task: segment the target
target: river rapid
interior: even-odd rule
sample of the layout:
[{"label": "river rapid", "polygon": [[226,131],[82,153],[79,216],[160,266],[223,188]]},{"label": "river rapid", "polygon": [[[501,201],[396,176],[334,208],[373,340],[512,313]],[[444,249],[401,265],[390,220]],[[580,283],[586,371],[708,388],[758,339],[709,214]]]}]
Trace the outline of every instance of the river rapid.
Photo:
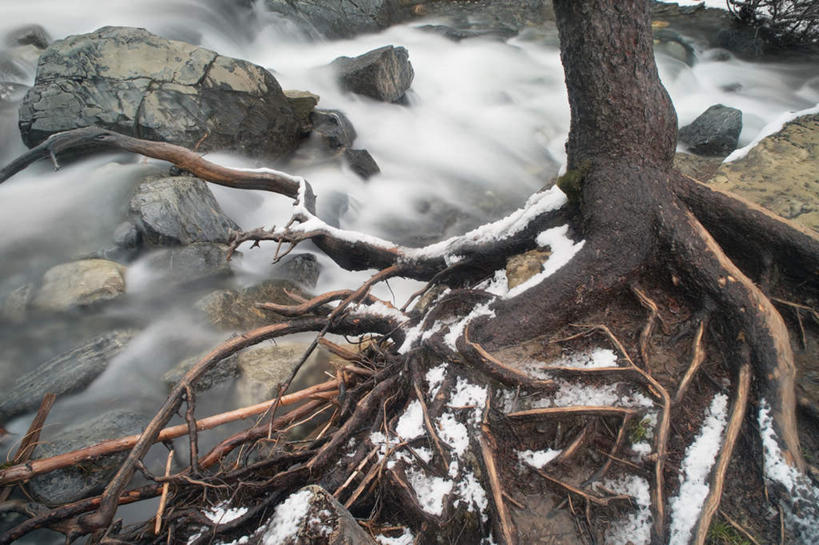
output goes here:
[{"label": "river rapid", "polygon": [[[455,42],[417,27],[430,21],[415,21],[352,39],[325,41],[266,11],[262,2],[240,7],[230,0],[33,0],[19,2],[3,1],[0,38],[22,25],[40,23],[54,40],[109,25],[138,26],[162,36],[196,43],[225,55],[246,59],[270,69],[285,89],[308,90],[320,96],[319,108],[343,110],[357,129],[356,147],[369,149],[382,172],[365,182],[344,166],[296,161],[288,169],[308,178],[320,199],[340,204],[324,210],[336,216],[341,226],[405,243],[432,242],[461,232],[513,210],[558,173],[565,158],[563,147],[569,127],[569,112],[554,25],[525,30],[512,40],[472,39]],[[122,406],[150,413],[164,398],[166,390],[160,376],[174,364],[222,341],[228,334],[204,326],[192,303],[212,286],[169,292],[161,289],[162,281],[143,260],[128,265],[126,297],[93,313],[33,318],[21,324],[0,323],[0,392],[10,389],[16,377],[63,351],[116,325],[136,326],[141,332],[96,380],[82,392],[59,399],[47,425],[52,434],[70,422]],[[107,154],[68,164],[57,173],[46,161],[33,166],[0,187],[0,300],[18,286],[37,280],[48,267],[88,255],[108,246],[136,181],[167,166],[127,154]],[[714,103],[742,109],[744,121],[739,146],[752,141],[763,127],[784,112],[802,110],[819,104],[819,66],[792,58],[750,63],[693,42],[697,62],[692,66],[660,51],[656,58],[683,127]],[[416,75],[406,105],[384,104],[340,91],[334,82],[312,69],[343,55],[354,56],[387,44],[406,46]],[[0,163],[26,151],[17,131],[17,108],[27,86],[34,82],[36,57],[0,42],[0,79],[16,84],[0,98]],[[288,220],[292,204],[281,196],[211,187],[223,210],[244,229],[282,224]],[[234,276],[219,287],[254,285],[269,274],[274,247],[248,250],[232,264]],[[315,251],[322,271],[316,291],[354,286],[369,273],[346,273]],[[419,284],[406,281],[379,288],[377,295],[401,303]],[[236,399],[228,394],[201,402],[199,416],[236,406]],[[225,154],[210,154],[207,158],[237,167],[277,166]],[[32,416],[27,414],[6,424],[11,434],[23,434]]]}]

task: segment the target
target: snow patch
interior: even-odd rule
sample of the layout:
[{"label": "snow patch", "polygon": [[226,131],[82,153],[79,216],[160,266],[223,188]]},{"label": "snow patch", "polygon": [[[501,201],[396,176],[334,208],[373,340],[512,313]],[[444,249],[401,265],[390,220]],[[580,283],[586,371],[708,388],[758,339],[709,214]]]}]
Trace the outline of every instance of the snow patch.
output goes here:
[{"label": "snow patch", "polygon": [[409,529],[405,528],[401,536],[393,537],[389,537],[382,535],[378,535],[374,537],[379,545],[413,545],[414,541],[414,537],[412,533]]},{"label": "snow patch", "polygon": [[415,492],[418,501],[424,511],[430,514],[439,516],[443,513],[444,499],[452,490],[454,482],[438,477],[428,477],[424,472],[410,467],[406,473],[410,484]]},{"label": "snow patch", "polygon": [[437,395],[438,391],[442,385],[447,367],[446,362],[428,370],[425,377],[428,385],[428,394],[430,398],[434,398]]},{"label": "snow patch", "polygon": [[469,444],[469,434],[467,428],[461,423],[456,418],[451,412],[444,412],[438,420],[437,426],[440,439],[447,443],[459,457],[464,454]]},{"label": "snow patch", "polygon": [[410,440],[425,434],[422,406],[418,400],[413,400],[399,419],[395,430],[398,435],[405,440]]},{"label": "snow patch", "polygon": [[349,309],[351,313],[362,315],[371,315],[380,317],[391,318],[400,322],[406,321],[409,318],[404,313],[397,309],[389,306],[380,301],[377,301],[371,304],[360,304],[350,305]]},{"label": "snow patch", "polygon": [[543,231],[536,238],[536,243],[542,247],[549,246],[552,253],[544,264],[541,272],[533,276],[521,284],[508,291],[504,298],[512,298],[537,285],[565,265],[583,248],[585,241],[575,243],[567,236],[568,230],[568,224]]},{"label": "snow patch", "polygon": [[232,508],[226,507],[226,502],[212,507],[203,513],[210,521],[216,524],[226,524],[244,515],[249,510],[245,507],[238,507]]},{"label": "snow patch", "polygon": [[699,518],[703,503],[709,492],[708,478],[722,443],[721,439],[726,425],[728,400],[726,394],[716,394],[713,399],[704,420],[700,433],[688,447],[681,468],[679,494],[670,502],[671,520],[669,545],[685,545],[689,542],[692,531]]},{"label": "snow patch", "polygon": [[457,353],[458,350],[455,342],[462,336],[464,330],[469,323],[476,318],[483,316],[495,317],[495,312],[489,308],[490,303],[485,303],[475,306],[471,312],[465,317],[456,323],[450,326],[449,332],[444,336],[444,340],[447,346]]},{"label": "snow patch", "polygon": [[541,469],[558,456],[563,450],[545,449],[547,450],[534,451],[530,450],[520,451],[517,452],[520,461],[538,469]]},{"label": "snow patch", "polygon": [[632,496],[636,511],[629,514],[612,523],[606,533],[605,544],[610,545],[648,545],[651,540],[651,505],[649,484],[647,480],[635,475],[627,475],[616,479],[603,481],[603,487],[617,494],[627,494]]},{"label": "snow patch", "polygon": [[553,396],[535,400],[532,404],[532,408],[551,407],[561,407],[582,405],[587,406],[613,406],[631,408],[648,408],[653,406],[652,400],[640,392],[634,390],[631,385],[624,383],[616,383],[594,386],[575,383],[561,379],[555,379],[556,392]]},{"label": "snow patch", "polygon": [[283,502],[276,507],[274,514],[261,540],[261,545],[279,545],[289,538],[297,534],[301,523],[307,514],[309,510],[312,493],[310,490],[303,490],[292,494]]},{"label": "snow patch", "polygon": [[455,507],[459,505],[460,501],[464,501],[468,505],[481,514],[482,522],[488,522],[488,515],[486,511],[488,505],[488,501],[485,491],[473,472],[466,472],[457,483],[457,492],[459,497],[454,503]]}]

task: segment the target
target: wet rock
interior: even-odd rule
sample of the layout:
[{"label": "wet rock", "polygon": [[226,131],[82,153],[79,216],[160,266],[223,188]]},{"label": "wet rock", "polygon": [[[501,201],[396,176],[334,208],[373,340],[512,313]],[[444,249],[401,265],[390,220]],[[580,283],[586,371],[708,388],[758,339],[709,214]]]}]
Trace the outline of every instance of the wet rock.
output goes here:
[{"label": "wet rock", "polygon": [[716,156],[727,155],[736,148],[738,140],[742,127],[742,112],[737,109],[718,104],[710,107],[690,124],[680,129],[679,134],[680,140],[688,146],[691,152],[701,155]]},{"label": "wet rock", "polygon": [[20,129],[25,145],[34,146],[55,132],[93,125],[144,138],[171,142],[203,151],[221,149],[236,150],[250,155],[283,156],[295,149],[302,134],[301,124],[275,78],[265,68],[182,42],[166,40],[141,29],[121,27],[105,27],[91,33],[69,37],[51,44],[40,57],[35,84],[26,96],[20,109]]},{"label": "wet rock", "polygon": [[[53,506],[75,501],[89,496],[100,494],[128,455],[127,451],[34,477],[28,484],[28,490],[38,501]],[[143,426],[150,420],[147,416],[135,414],[126,410],[116,409],[72,426],[55,437],[38,445],[33,454],[34,459],[45,458],[95,444],[101,441],[141,433]]]},{"label": "wet rock", "polygon": [[307,91],[291,90],[285,90],[284,93],[293,109],[294,113],[301,124],[306,133],[311,125],[310,117],[319,101],[319,96]]},{"label": "wet rock", "polygon": [[228,276],[232,274],[230,263],[227,259],[228,246],[223,244],[201,243],[195,243],[182,247],[160,249],[152,252],[145,258],[145,262],[151,270],[161,275],[164,287],[195,283],[202,280]]},{"label": "wet rock", "polygon": [[28,314],[28,309],[35,292],[35,287],[31,284],[27,283],[12,290],[4,299],[0,307],[0,321],[4,320],[13,323],[19,323],[24,322]]},{"label": "wet rock", "polygon": [[282,545],[375,545],[375,541],[360,526],[350,513],[327,491],[316,485],[309,485],[292,494],[279,505],[272,515],[250,539],[249,544],[274,543]]},{"label": "wet rock", "polygon": [[442,36],[454,42],[459,42],[466,39],[479,38],[489,38],[504,41],[515,36],[518,32],[513,28],[502,28],[498,29],[484,28],[479,28],[475,29],[471,28],[459,28],[446,25],[434,24],[430,24],[417,27],[421,30]]},{"label": "wet rock", "polygon": [[[275,345],[271,344],[264,344],[246,349],[223,360],[195,383],[195,390],[200,392],[221,386],[235,383],[237,399],[236,403],[244,406],[261,402],[275,397],[280,384],[287,380],[309,345],[305,343],[280,343]],[[331,364],[340,361],[322,347],[318,347],[302,367],[291,389],[296,390],[311,383],[321,370],[331,370]],[[170,390],[208,351],[194,357],[184,360],[165,373],[161,379]]]},{"label": "wet rock", "polygon": [[257,303],[299,304],[285,292],[290,292],[304,298],[312,297],[300,289],[296,284],[289,281],[276,279],[266,281],[256,286],[239,290],[228,289],[215,291],[203,297],[195,303],[195,307],[202,312],[209,323],[215,327],[228,330],[246,330],[286,318],[275,313],[257,308]]},{"label": "wet rock", "polygon": [[13,417],[37,409],[45,392],[53,392],[59,396],[77,392],[85,388],[106,369],[111,360],[116,357],[136,334],[135,330],[115,330],[93,339],[47,361],[32,371],[19,377],[5,393],[0,401],[0,424]]},{"label": "wet rock", "polygon": [[538,249],[536,249],[511,257],[507,260],[506,269],[507,284],[510,289],[522,284],[543,270],[543,265],[551,254],[551,251]]},{"label": "wet rock", "polygon": [[517,0],[513,2],[506,0],[474,0],[467,2],[450,2],[428,1],[417,2],[415,14],[444,19],[449,27],[460,33],[464,33],[464,37],[476,37],[475,34],[501,38],[514,36],[526,27],[536,26],[543,27],[545,23],[554,21],[554,13],[551,0]]},{"label": "wet rock", "polygon": [[231,232],[240,230],[239,226],[223,213],[210,190],[202,180],[188,176],[148,179],[139,185],[130,202],[130,208],[147,243],[155,245],[165,245],[190,244],[196,242],[228,242]]},{"label": "wet rock", "polygon": [[27,45],[32,45],[40,49],[45,49],[52,41],[50,36],[46,30],[40,25],[36,24],[31,24],[16,28],[7,33],[5,37],[5,42],[7,46]]},{"label": "wet rock", "polygon": [[684,63],[689,66],[693,66],[696,61],[696,56],[694,48],[678,33],[667,28],[654,29],[654,48],[655,52],[661,52]]},{"label": "wet rock", "polygon": [[350,210],[350,196],[346,193],[330,190],[317,201],[317,210],[319,217],[329,225],[338,228],[340,224],[341,217]]},{"label": "wet rock", "polygon": [[326,148],[334,152],[348,148],[352,146],[357,135],[353,125],[344,113],[338,110],[315,110],[311,115],[313,127],[313,133],[319,136]]},{"label": "wet rock", "polygon": [[136,225],[132,222],[125,221],[118,225],[115,230],[113,236],[113,242],[117,247],[125,249],[137,248],[140,244],[142,239],[141,234]]},{"label": "wet rock", "polygon": [[348,149],[344,151],[344,156],[347,161],[349,166],[357,175],[363,179],[368,179],[376,174],[380,173],[380,168],[368,151],[364,149]]},{"label": "wet rock", "polygon": [[409,59],[409,54],[405,48],[389,45],[371,51],[355,58],[345,57],[340,57],[334,60],[330,65],[336,72],[339,84],[345,90],[385,102],[395,102],[400,100],[409,88],[414,77],[414,72]]},{"label": "wet rock", "polygon": [[346,38],[365,33],[376,32],[408,18],[411,14],[411,7],[401,0],[337,0],[330,2],[323,0],[266,0],[265,5],[267,9],[283,16],[306,29],[315,31],[327,38]]},{"label": "wet rock", "polygon": [[290,256],[286,258],[274,268],[273,274],[284,280],[288,280],[305,288],[310,289],[315,288],[319,277],[320,269],[317,258],[314,254],[303,253]]},{"label": "wet rock", "polygon": [[765,41],[753,28],[746,26],[740,26],[736,25],[719,31],[716,36],[716,41],[717,45],[743,58],[756,58],[761,56],[765,53],[768,46]]},{"label": "wet rock", "polygon": [[780,131],[765,138],[747,153],[744,158],[721,165],[709,183],[720,189],[738,194],[786,218],[813,229],[819,231],[819,147],[819,113],[800,117],[786,124]]},{"label": "wet rock", "polygon": [[[233,354],[220,362],[203,375],[194,385],[195,392],[202,392],[227,383],[233,382],[239,375],[239,369],[237,365],[238,354]],[[162,380],[169,390],[174,387],[185,374],[203,357],[211,351],[209,350],[198,355],[184,360],[163,374]]]},{"label": "wet rock", "polygon": [[43,275],[42,284],[33,301],[33,307],[38,310],[55,312],[66,311],[76,307],[82,307],[117,298],[125,292],[125,267],[115,262],[102,259],[87,259],[54,266]]}]

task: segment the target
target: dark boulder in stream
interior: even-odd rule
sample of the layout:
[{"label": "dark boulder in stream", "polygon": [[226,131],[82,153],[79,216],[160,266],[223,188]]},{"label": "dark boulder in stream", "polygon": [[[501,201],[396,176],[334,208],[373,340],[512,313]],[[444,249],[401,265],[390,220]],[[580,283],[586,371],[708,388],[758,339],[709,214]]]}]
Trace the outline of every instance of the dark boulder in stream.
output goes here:
[{"label": "dark boulder in stream", "polygon": [[21,376],[10,386],[0,402],[0,424],[13,417],[37,409],[45,392],[53,392],[59,396],[77,392],[85,388],[106,369],[113,358],[120,353],[137,332],[133,330],[116,330],[102,335],[59,355],[44,363],[32,371]]},{"label": "dark boulder in stream", "polygon": [[[38,501],[54,506],[75,501],[102,492],[129,453],[125,451],[111,456],[107,456],[35,477],[29,482],[28,489]],[[151,418],[123,409],[115,409],[71,426],[50,440],[38,445],[34,452],[34,459],[49,457],[92,445],[104,440],[113,439],[140,433]]]},{"label": "dark boulder in stream", "polygon": [[414,71],[409,60],[409,54],[406,48],[387,45],[354,58],[346,57],[338,57],[329,66],[336,71],[338,82],[343,89],[351,92],[385,102],[396,102],[402,99],[409,88],[414,77]]},{"label": "dark boulder in stream", "polygon": [[72,36],[51,44],[40,57],[35,84],[21,104],[19,125],[24,142],[31,148],[56,132],[93,125],[152,140],[161,140],[204,151],[222,149],[270,157],[284,156],[294,150],[305,130],[277,81],[266,69],[242,60],[222,56],[212,51],[186,43],[164,39],[138,28],[104,27],[92,33]]},{"label": "dark boulder in stream", "polygon": [[736,149],[740,133],[742,129],[742,112],[737,109],[718,104],[710,107],[690,124],[680,129],[679,137],[682,142],[688,145],[693,153],[710,156],[727,155]]},{"label": "dark boulder in stream", "polygon": [[158,246],[191,244],[197,242],[227,243],[232,230],[239,231],[239,226],[223,213],[211,191],[202,180],[188,176],[149,178],[139,185],[130,202],[130,208],[143,239],[149,244]]}]

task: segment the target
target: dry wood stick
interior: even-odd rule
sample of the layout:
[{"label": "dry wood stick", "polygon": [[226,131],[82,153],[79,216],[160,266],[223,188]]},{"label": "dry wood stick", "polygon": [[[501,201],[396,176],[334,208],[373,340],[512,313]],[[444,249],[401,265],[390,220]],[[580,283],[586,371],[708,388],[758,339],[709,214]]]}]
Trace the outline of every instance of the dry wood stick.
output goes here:
[{"label": "dry wood stick", "polygon": [[719,513],[727,522],[741,533],[751,541],[755,545],[760,545],[759,541],[748,531],[721,509],[720,508]]},{"label": "dry wood stick", "polygon": [[[20,445],[12,460],[12,464],[20,464],[29,460],[39,440],[40,435],[48,415],[56,400],[56,394],[48,392],[44,395],[39,408],[26,433],[21,440]],[[11,487],[6,487],[0,493],[0,502],[7,500],[12,491]]]},{"label": "dry wood stick", "polygon": [[[154,531],[154,535],[159,535],[162,524],[162,519],[166,505],[170,484],[169,480],[163,483],[160,501],[155,519]],[[165,477],[169,478],[174,452],[175,452],[172,448],[168,453],[165,468]]]},{"label": "dry wood stick", "polygon": [[719,507],[724,486],[725,475],[741,430],[746,410],[750,387],[751,370],[749,363],[744,363],[740,368],[737,390],[731,411],[725,438],[715,467],[713,471],[709,492],[702,509],[695,531],[692,545],[704,545],[707,538],[711,522]]},{"label": "dry wood stick", "polygon": [[[94,445],[55,456],[31,461],[25,464],[19,464],[0,471],[0,485],[24,481],[41,474],[71,466],[93,458],[126,450],[133,447],[139,438],[139,434],[101,442]],[[207,430],[227,423],[257,415],[268,410],[275,400],[270,400],[265,402],[204,418],[196,422],[196,429],[200,431]],[[309,399],[314,394],[331,390],[337,386],[337,380],[330,380],[283,397],[281,405],[290,405]],[[188,424],[182,424],[165,428],[156,436],[156,443],[177,438],[189,433]]]},{"label": "dry wood stick", "polygon": [[510,418],[535,418],[549,416],[631,416],[637,413],[635,409],[611,406],[565,406],[563,407],[547,407],[524,410],[505,414]]},{"label": "dry wood stick", "polygon": [[593,503],[600,506],[608,506],[611,502],[618,501],[632,501],[631,496],[623,494],[604,497],[600,497],[587,492],[578,487],[574,486],[554,477],[539,469],[533,468],[535,472],[549,482],[561,488],[569,494],[578,496],[589,502]]},{"label": "dry wood stick", "polygon": [[482,432],[478,439],[484,464],[487,470],[493,500],[498,516],[502,539],[502,545],[514,545],[517,543],[516,534],[513,524],[503,496],[504,492],[497,469],[495,462],[495,441],[489,430],[488,425],[482,424]]},{"label": "dry wood stick", "polygon": [[505,364],[496,358],[482,347],[479,343],[470,341],[469,336],[469,326],[467,325],[464,330],[463,336],[457,340],[459,351],[473,363],[490,376],[510,387],[540,388],[553,387],[553,381],[536,379],[521,371]]},{"label": "dry wood stick", "polygon": [[691,362],[678,388],[673,401],[675,405],[681,402],[700,366],[703,362],[705,358],[705,353],[702,347],[702,341],[705,328],[705,322],[701,321],[694,337]]}]

